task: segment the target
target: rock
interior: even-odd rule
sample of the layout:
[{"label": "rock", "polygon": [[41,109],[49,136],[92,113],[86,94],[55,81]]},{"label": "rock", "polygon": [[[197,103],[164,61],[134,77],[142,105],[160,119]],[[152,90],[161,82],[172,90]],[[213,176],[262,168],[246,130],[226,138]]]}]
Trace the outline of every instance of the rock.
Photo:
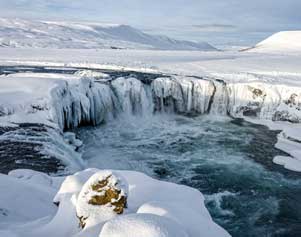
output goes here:
[{"label": "rock", "polygon": [[76,211],[80,222],[80,226],[83,228],[87,225],[91,226],[111,219],[118,215],[122,214],[127,206],[128,185],[125,179],[116,172],[108,171],[107,170],[95,173],[84,185],[78,197],[76,205]]}]

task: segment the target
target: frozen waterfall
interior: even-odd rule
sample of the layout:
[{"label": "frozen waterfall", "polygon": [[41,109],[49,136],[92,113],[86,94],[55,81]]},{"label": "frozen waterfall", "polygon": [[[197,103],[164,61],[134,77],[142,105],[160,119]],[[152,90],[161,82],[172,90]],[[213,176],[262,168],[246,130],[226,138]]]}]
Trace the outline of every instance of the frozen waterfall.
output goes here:
[{"label": "frozen waterfall", "polygon": [[57,87],[52,93],[51,119],[57,122],[61,128],[66,129],[72,128],[87,124],[96,125],[100,124],[121,114],[128,116],[150,116],[154,113],[175,113],[189,115],[198,115],[207,114],[237,117],[251,116],[263,119],[297,122],[301,122],[301,91],[297,88],[287,86],[262,83],[226,83],[222,81],[202,78],[180,76],[160,77],[147,84],[137,78],[132,76],[128,77],[121,77],[112,80],[96,81],[92,78],[81,78],[80,83],[71,85],[66,82],[64,86]]}]

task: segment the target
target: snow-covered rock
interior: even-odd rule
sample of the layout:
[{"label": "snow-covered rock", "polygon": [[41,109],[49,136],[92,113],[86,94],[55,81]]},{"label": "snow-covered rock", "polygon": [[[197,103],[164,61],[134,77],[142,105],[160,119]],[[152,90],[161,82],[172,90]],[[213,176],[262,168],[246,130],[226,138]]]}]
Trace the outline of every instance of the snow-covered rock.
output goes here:
[{"label": "snow-covered rock", "polygon": [[119,174],[115,172],[109,171],[101,171],[94,174],[85,184],[79,194],[76,205],[76,211],[82,228],[92,226],[109,220],[113,218],[119,214],[122,214],[127,205],[128,185],[125,179]]},{"label": "snow-covered rock", "polygon": [[231,115],[235,117],[240,117],[247,116],[256,117],[260,119],[266,119],[276,121],[287,121],[295,123],[299,123],[301,120],[301,104],[300,100],[301,96],[301,87],[296,87],[280,84],[256,83],[231,83],[227,85],[229,101],[228,110]]},{"label": "snow-covered rock", "polygon": [[16,19],[10,19],[0,18],[0,47],[33,48],[65,48],[88,49],[96,49],[100,48],[119,49],[129,48],[175,50],[200,50],[207,51],[216,50],[214,47],[205,42],[198,43],[194,42],[172,39],[165,36],[156,36],[147,34],[139,30],[127,25],[110,24],[90,23],[62,22],[39,21]]},{"label": "snow-covered rock", "polygon": [[[209,236],[230,237],[227,232],[214,223],[204,204],[204,196],[198,191],[189,187],[155,180],[141,173],[132,171],[104,171],[96,169],[88,169],[67,177],[51,177],[31,170],[19,170],[11,172],[10,175],[0,175],[0,185],[6,192],[0,196],[0,210],[5,211],[4,215],[0,214],[0,234],[10,234],[7,236],[24,237],[52,236],[61,237],[82,237],[87,236],[96,237],[127,236],[176,237],[190,237]],[[127,210],[124,214],[111,216],[112,210],[104,207],[96,216],[93,209],[88,208],[83,210],[94,217],[94,225],[87,224],[84,229],[79,228],[78,223],[77,210],[82,208],[82,195],[89,195],[90,191],[86,193],[87,187],[91,187],[91,182],[98,181],[100,177],[106,178],[109,173],[122,178],[123,182],[128,184],[128,205]],[[109,219],[103,219],[104,215],[110,215]],[[52,203],[52,199],[57,191],[56,195]],[[58,206],[54,205],[54,201]]]}]

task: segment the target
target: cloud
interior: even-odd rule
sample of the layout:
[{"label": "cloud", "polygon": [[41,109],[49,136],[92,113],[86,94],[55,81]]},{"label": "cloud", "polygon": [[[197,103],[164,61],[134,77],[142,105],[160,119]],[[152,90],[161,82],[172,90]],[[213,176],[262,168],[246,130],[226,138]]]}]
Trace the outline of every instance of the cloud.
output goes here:
[{"label": "cloud", "polygon": [[202,31],[213,32],[217,32],[232,31],[237,29],[237,27],[233,25],[229,24],[220,24],[217,23],[213,24],[204,24],[192,25],[192,27],[196,28]]}]

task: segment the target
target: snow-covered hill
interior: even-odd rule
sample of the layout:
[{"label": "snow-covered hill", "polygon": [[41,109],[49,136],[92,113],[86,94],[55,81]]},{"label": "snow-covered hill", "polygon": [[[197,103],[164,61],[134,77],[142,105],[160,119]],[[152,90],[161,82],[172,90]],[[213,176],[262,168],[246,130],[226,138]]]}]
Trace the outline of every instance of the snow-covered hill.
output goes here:
[{"label": "snow-covered hill", "polygon": [[251,51],[273,51],[280,52],[278,51],[291,52],[300,52],[301,50],[301,31],[283,31],[274,34],[266,39],[257,44],[254,48],[251,49]]},{"label": "snow-covered hill", "polygon": [[40,21],[33,21],[17,19],[10,19],[0,18],[0,47],[34,48],[74,48],[78,49],[89,48],[126,48],[176,50],[203,50],[201,51],[217,50],[212,46],[205,42],[199,43],[187,41],[175,40],[165,36],[160,36],[150,35],[132,27],[127,25],[109,24],[87,23],[52,22]]}]

